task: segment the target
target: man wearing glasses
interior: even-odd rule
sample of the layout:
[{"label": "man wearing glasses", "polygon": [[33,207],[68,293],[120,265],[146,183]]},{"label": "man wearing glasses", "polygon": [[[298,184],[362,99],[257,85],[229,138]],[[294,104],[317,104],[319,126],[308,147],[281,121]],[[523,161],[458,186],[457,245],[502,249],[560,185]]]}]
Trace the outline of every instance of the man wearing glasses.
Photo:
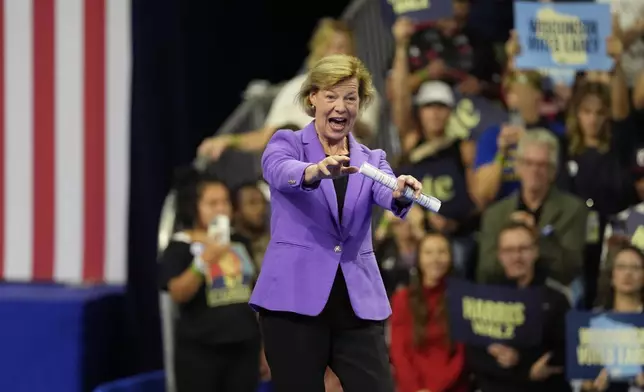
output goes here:
[{"label": "man wearing glasses", "polygon": [[520,289],[529,288],[540,291],[543,303],[542,330],[533,331],[541,334],[540,344],[533,346],[494,343],[486,347],[466,346],[465,355],[467,367],[473,372],[479,392],[504,392],[511,391],[534,392],[571,392],[571,387],[564,376],[565,342],[565,316],[570,307],[565,288],[562,284],[550,278],[539,254],[539,240],[532,226],[517,222],[511,222],[501,228],[498,234],[498,246],[495,250],[501,275],[495,283]]},{"label": "man wearing glasses", "polygon": [[503,275],[503,269],[498,261],[497,242],[502,228],[510,222],[520,222],[535,231],[539,253],[549,276],[567,285],[581,275],[586,234],[587,208],[581,199],[560,190],[553,185],[559,163],[559,147],[557,139],[548,129],[535,129],[522,135],[519,141],[516,154],[516,171],[520,185],[519,190],[493,204],[483,215],[480,236],[480,245],[479,262],[477,268],[477,280],[484,283],[493,282]]}]

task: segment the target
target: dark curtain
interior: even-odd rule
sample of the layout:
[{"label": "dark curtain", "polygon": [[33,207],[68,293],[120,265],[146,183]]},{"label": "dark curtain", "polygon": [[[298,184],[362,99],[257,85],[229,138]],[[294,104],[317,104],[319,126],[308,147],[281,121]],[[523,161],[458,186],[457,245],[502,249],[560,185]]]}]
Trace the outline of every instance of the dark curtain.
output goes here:
[{"label": "dark curtain", "polygon": [[314,3],[279,0],[218,1],[206,0],[132,0],[133,67],[131,129],[131,166],[127,308],[127,353],[122,359],[129,375],[161,368],[163,363],[156,281],[156,255],[158,219],[164,199],[170,188],[174,167],[192,162],[197,145],[204,137],[212,134],[239,103],[242,91],[251,79],[266,79],[275,82],[287,79],[299,69],[306,54],[306,43],[317,19],[323,16],[339,16],[348,0],[335,0]]}]

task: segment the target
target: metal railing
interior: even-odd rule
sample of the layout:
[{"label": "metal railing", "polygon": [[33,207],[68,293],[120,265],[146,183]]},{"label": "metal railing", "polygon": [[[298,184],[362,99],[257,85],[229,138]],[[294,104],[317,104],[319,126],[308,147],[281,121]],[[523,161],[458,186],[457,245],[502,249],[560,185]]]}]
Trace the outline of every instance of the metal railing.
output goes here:
[{"label": "metal railing", "polygon": [[[393,39],[389,31],[382,22],[379,0],[353,0],[347,8],[342,17],[353,29],[357,44],[358,54],[372,74],[376,88],[382,96],[386,92],[385,81],[393,48]],[[272,85],[265,81],[255,81],[250,83],[244,94],[244,99],[215,134],[231,134],[242,133],[261,128],[270,109],[270,105],[282,86]],[[207,165],[206,170],[216,173],[218,177],[233,186],[237,183],[258,179],[261,174],[258,155],[233,151],[226,151],[219,161]],[[174,349],[173,340],[174,321],[177,314],[176,307],[167,293],[161,293],[159,297],[164,344],[164,360],[166,372],[167,392],[176,392],[174,373],[172,363]],[[175,230],[175,194],[172,190],[166,198],[160,217],[158,237],[158,252],[163,252]],[[383,98],[380,127],[375,145],[391,154],[394,147],[389,127],[387,100]]]}]

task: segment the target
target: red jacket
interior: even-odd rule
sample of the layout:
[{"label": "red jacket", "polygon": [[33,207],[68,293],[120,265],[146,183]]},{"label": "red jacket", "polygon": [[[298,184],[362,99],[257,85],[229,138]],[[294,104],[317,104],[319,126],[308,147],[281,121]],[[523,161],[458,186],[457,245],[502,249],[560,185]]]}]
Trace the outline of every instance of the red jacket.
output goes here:
[{"label": "red jacket", "polygon": [[[445,327],[442,323],[429,322],[426,328],[427,334],[427,343],[422,347],[416,347],[413,342],[413,323],[408,301],[409,291],[406,289],[398,291],[393,297],[392,302],[391,335],[391,359],[393,363],[398,392],[417,392],[423,390],[428,390],[432,392],[468,392],[468,385],[463,373],[464,363],[464,348],[462,344],[456,342],[453,350],[448,346]],[[424,290],[427,304],[433,314],[437,307],[439,299],[445,288],[444,284],[433,288]]]}]

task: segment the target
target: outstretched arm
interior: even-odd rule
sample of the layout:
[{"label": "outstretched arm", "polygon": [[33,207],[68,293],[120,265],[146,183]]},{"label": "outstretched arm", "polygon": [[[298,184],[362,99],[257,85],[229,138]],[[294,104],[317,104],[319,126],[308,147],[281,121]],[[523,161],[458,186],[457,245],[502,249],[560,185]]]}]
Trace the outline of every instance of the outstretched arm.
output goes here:
[{"label": "outstretched arm", "polygon": [[218,160],[225,151],[229,149],[233,149],[245,152],[259,152],[263,150],[270,139],[278,129],[277,127],[269,126],[241,134],[230,134],[214,136],[206,139],[201,143],[198,149],[198,156],[206,157],[213,160]]},{"label": "outstretched arm", "polygon": [[297,152],[301,147],[298,143],[297,137],[294,132],[287,130],[280,130],[274,134],[263,153],[261,162],[264,178],[271,187],[279,191],[284,192],[310,191],[316,188],[320,184],[318,182],[309,186],[305,183],[305,173],[307,168],[316,165],[308,162],[303,162],[297,159]]}]

